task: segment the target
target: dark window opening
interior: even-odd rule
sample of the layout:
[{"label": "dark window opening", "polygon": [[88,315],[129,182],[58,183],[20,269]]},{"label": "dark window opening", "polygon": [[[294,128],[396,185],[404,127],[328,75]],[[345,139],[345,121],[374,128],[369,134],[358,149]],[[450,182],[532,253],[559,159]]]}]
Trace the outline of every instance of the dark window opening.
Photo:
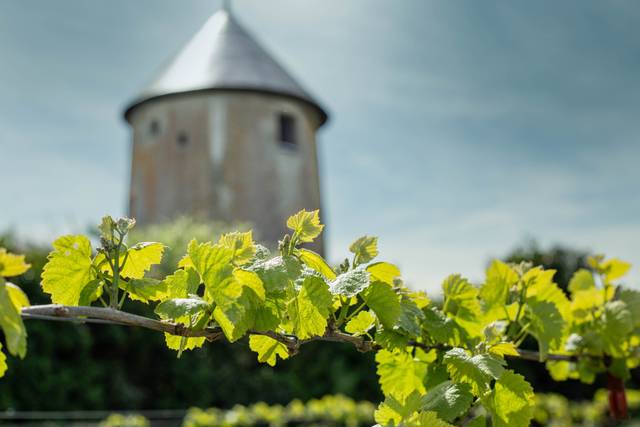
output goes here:
[{"label": "dark window opening", "polygon": [[150,134],[155,136],[155,135],[159,134],[160,130],[160,125],[158,121],[156,120],[152,120],[149,126],[149,130]]},{"label": "dark window opening", "polygon": [[291,147],[295,147],[297,145],[297,141],[295,129],[295,120],[293,116],[288,114],[279,114],[279,140],[281,144]]},{"label": "dark window opening", "polygon": [[189,143],[189,139],[187,133],[185,132],[181,132],[178,134],[177,141],[177,142],[180,147],[184,147]]}]

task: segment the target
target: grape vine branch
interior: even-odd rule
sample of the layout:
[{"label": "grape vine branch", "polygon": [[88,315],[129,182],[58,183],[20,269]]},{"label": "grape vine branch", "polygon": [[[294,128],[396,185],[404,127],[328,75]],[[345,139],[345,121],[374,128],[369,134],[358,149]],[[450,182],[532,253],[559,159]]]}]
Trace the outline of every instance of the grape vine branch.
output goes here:
[{"label": "grape vine branch", "polygon": [[[184,337],[203,337],[211,342],[224,339],[224,334],[221,328],[208,328],[199,330],[188,327],[181,323],[162,322],[157,320],[109,308],[78,306],[68,306],[53,304],[22,307],[21,314],[24,319],[31,319],[57,321],[66,321],[76,323],[97,323],[133,327],[137,327]],[[359,352],[368,352],[381,348],[372,341],[346,334],[334,329],[328,328],[323,335],[303,340],[295,336],[268,331],[249,330],[250,334],[267,336],[286,345],[291,353],[295,354],[301,345],[314,341],[325,341],[352,344]],[[507,355],[509,357],[540,362],[540,352],[530,350],[518,349],[517,354]],[[566,361],[575,361],[581,356],[556,354],[548,354],[545,360]],[[422,343],[409,341],[409,345],[421,348],[427,351],[434,349],[451,349],[451,346],[430,346]],[[590,355],[583,355],[582,357],[595,357]]]}]

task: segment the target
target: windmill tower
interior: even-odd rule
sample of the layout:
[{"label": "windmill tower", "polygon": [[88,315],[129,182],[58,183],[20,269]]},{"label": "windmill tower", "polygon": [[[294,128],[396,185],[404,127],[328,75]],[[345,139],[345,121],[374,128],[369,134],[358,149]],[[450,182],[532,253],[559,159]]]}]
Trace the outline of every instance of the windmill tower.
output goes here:
[{"label": "windmill tower", "polygon": [[[316,131],[327,121],[327,113],[259,44],[236,19],[227,6],[214,14],[186,45],[158,74],[156,78],[126,109],[124,115],[133,132],[131,180],[129,212],[141,224],[159,223],[182,215],[189,215],[207,219],[250,222],[261,240],[274,245],[284,232],[286,218],[301,209],[319,209],[321,204],[316,148]],[[314,248],[322,252],[322,240]]]}]

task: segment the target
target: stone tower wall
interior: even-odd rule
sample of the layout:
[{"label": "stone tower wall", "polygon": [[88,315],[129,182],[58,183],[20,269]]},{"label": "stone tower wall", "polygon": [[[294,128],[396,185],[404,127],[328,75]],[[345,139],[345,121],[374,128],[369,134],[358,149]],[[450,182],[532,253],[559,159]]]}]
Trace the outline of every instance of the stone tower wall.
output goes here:
[{"label": "stone tower wall", "polygon": [[[315,133],[321,121],[316,110],[305,103],[282,96],[250,92],[215,91],[196,94],[170,96],[146,102],[136,108],[131,117],[133,132],[130,213],[141,224],[157,223],[183,215],[191,215],[206,219],[249,222],[253,224],[257,239],[274,246],[285,231],[285,218],[301,209],[319,209],[321,204],[316,151]],[[279,142],[279,117],[283,112],[294,118],[297,145],[293,146]],[[322,241],[314,248],[322,253]]]}]

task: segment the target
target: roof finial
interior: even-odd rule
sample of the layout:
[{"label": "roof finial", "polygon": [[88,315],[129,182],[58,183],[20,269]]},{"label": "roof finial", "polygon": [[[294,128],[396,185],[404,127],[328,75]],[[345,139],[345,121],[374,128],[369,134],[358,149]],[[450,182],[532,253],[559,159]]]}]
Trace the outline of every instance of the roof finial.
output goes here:
[{"label": "roof finial", "polygon": [[226,11],[227,13],[231,13],[231,0],[222,0],[222,10]]}]

